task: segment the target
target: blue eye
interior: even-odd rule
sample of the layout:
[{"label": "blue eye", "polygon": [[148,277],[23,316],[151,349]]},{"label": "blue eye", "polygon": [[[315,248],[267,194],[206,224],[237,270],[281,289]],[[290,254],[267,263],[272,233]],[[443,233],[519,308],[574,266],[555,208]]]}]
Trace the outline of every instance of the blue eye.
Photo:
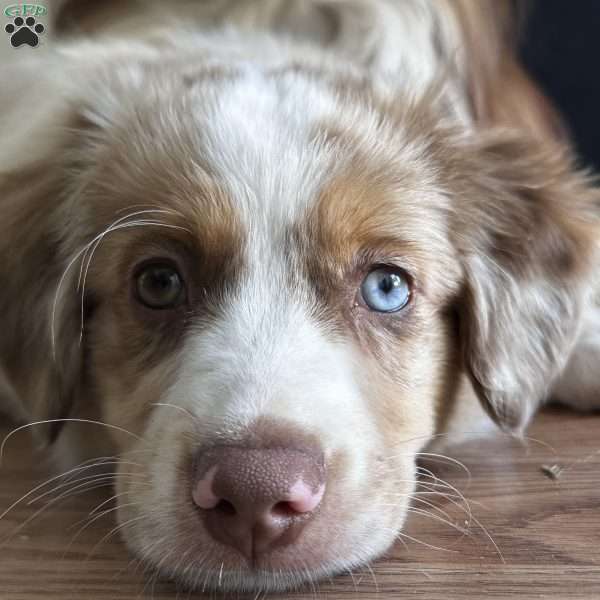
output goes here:
[{"label": "blue eye", "polygon": [[368,274],[361,285],[361,292],[364,300],[368,307],[375,311],[389,313],[398,311],[406,306],[410,298],[410,287],[405,273],[400,268],[386,267],[382,267],[374,270]]}]

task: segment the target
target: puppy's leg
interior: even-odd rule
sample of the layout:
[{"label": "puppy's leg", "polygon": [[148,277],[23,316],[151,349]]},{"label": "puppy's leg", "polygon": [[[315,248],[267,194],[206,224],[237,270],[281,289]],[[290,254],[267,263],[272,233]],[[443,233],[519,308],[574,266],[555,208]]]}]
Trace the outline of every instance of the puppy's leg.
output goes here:
[{"label": "puppy's leg", "polygon": [[586,312],[582,326],[581,333],[565,369],[556,384],[551,395],[550,399],[580,410],[600,409],[600,307],[596,304]]}]

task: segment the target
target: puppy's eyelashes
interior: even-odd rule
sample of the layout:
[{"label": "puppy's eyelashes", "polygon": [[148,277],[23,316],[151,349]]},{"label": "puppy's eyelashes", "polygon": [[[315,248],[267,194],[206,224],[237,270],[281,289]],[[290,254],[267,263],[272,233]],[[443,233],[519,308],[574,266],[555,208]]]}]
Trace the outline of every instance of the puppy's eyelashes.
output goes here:
[{"label": "puppy's eyelashes", "polygon": [[135,298],[145,307],[155,310],[173,309],[181,305],[186,299],[186,288],[182,277],[176,267],[165,261],[156,261],[143,264],[137,271],[135,277]]},{"label": "puppy's eyelashes", "polygon": [[372,269],[363,280],[358,292],[360,303],[372,311],[380,313],[397,313],[407,306],[411,298],[411,289],[409,277],[402,268],[391,266],[379,266]]}]

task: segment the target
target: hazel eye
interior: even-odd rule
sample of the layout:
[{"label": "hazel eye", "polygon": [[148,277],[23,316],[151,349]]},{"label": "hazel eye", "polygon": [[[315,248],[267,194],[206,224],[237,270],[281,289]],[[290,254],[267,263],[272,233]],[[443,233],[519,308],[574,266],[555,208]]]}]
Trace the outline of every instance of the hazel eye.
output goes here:
[{"label": "hazel eye", "polygon": [[185,290],[182,279],[177,270],[168,264],[156,263],[148,265],[141,270],[137,276],[136,283],[136,290],[137,296],[140,302],[149,308],[158,310],[172,308],[178,305],[184,300],[185,294]]},{"label": "hazel eye", "polygon": [[410,299],[410,287],[407,276],[403,270],[395,267],[380,267],[370,272],[362,282],[360,290],[363,298],[368,307],[377,312],[388,313],[397,312],[406,306]]}]

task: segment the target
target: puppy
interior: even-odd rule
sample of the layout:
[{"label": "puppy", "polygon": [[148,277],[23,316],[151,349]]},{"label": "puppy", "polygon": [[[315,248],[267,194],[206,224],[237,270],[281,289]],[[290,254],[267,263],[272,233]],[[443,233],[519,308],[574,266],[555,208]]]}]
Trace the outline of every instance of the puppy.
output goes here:
[{"label": "puppy", "polygon": [[382,554],[400,533],[415,486],[416,457],[431,441],[494,428],[520,434],[540,404],[550,397],[590,409],[598,396],[599,317],[595,294],[598,192],[576,167],[558,118],[515,61],[511,46],[513,14],[508,3],[478,0],[259,0],[244,2],[204,2],[158,3],[64,3],[43,48],[21,52],[2,67],[0,146],[0,370],[4,400],[48,444],[63,467],[94,456],[119,455],[116,482],[119,520],[127,546],[150,565],[188,585],[247,591],[284,589],[355,567]]}]

